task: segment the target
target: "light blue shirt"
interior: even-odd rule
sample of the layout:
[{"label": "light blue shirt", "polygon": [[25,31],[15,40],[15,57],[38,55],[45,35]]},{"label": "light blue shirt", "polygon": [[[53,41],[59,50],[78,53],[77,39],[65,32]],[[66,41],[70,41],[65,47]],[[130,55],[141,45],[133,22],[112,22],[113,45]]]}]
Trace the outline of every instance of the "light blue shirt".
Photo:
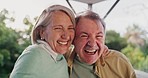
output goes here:
[{"label": "light blue shirt", "polygon": [[55,53],[54,52],[50,47],[51,46],[47,46],[47,43],[41,41],[41,42],[38,43],[40,44],[35,44],[28,47],[27,47],[19,57],[16,62],[13,70],[10,76],[10,78],[69,78],[68,71],[67,63],[64,57],[62,56],[64,55],[60,55]]}]

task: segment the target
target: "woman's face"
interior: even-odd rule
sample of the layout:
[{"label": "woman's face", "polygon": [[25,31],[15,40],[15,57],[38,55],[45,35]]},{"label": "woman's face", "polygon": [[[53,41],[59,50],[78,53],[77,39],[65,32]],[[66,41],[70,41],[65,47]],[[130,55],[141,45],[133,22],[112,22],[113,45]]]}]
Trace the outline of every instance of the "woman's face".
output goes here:
[{"label": "woman's face", "polygon": [[44,35],[41,37],[44,37],[45,41],[49,44],[53,51],[54,51],[60,54],[63,54],[67,52],[71,44],[74,37],[74,32],[75,34],[74,27],[74,26],[71,20],[70,21],[70,17],[65,13],[61,11],[55,11],[52,16],[51,21],[52,21],[50,25],[47,26],[45,30],[44,30],[42,35]]}]

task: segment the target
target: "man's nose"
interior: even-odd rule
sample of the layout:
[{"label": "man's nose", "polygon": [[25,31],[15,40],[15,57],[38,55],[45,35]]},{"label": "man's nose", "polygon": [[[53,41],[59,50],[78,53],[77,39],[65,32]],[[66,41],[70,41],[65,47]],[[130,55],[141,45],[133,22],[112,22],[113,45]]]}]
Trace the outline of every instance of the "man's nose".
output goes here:
[{"label": "man's nose", "polygon": [[93,47],[98,47],[95,39],[93,38],[89,38],[88,42],[87,43],[88,46]]}]

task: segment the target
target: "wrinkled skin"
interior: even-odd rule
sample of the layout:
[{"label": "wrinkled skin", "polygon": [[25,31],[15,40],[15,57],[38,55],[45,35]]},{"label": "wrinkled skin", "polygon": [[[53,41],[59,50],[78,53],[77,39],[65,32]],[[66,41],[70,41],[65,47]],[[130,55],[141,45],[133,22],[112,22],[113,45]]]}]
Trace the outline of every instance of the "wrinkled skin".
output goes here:
[{"label": "wrinkled skin", "polygon": [[99,23],[97,20],[97,22],[93,20],[91,20],[87,18],[82,17],[82,19],[81,17],[78,23],[77,22],[76,31],[75,38],[73,44],[75,45],[75,49],[74,50],[78,55],[81,61],[85,63],[90,64],[90,65],[94,63],[102,56],[106,56],[108,54],[107,50],[108,50],[107,46],[104,45],[105,36],[105,32],[103,27],[100,21]]},{"label": "wrinkled skin", "polygon": [[52,18],[52,23],[45,28],[45,29],[40,32],[41,33],[41,37],[44,38],[47,43],[51,46],[52,50],[60,54],[65,54],[68,50],[72,42],[74,37],[74,32],[75,34],[74,29],[74,25],[72,23],[72,21],[71,21],[69,16],[65,13],[61,11],[55,11],[53,14],[51,20]]}]

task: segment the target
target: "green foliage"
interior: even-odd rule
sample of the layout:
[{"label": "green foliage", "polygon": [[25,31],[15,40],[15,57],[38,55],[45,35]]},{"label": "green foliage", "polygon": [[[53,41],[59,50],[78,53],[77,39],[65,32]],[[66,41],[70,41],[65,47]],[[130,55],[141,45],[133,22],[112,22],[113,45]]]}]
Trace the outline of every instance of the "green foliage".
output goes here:
[{"label": "green foliage", "polygon": [[148,55],[147,56],[146,58],[140,48],[135,48],[130,45],[129,45],[123,49],[122,50],[123,53],[128,57],[132,64],[135,69],[146,71],[148,72],[148,66],[147,68],[148,64],[148,57],[147,59]]},{"label": "green foliage", "polygon": [[[148,55],[148,42],[147,42],[142,46],[140,47],[142,51],[144,54],[144,55]],[[147,40],[148,40],[148,39],[147,38]]]},{"label": "green foliage", "polygon": [[135,69],[143,70],[144,71],[148,72],[148,41],[147,41],[148,39],[146,35],[147,34],[147,30],[146,32],[143,28],[142,30],[138,25],[132,25],[134,26],[130,26],[127,28],[127,32],[125,34],[125,38],[127,39],[128,45],[126,48],[122,49],[122,51],[130,60]]},{"label": "green foliage", "polygon": [[26,46],[22,46],[25,44],[19,44],[20,40],[21,40],[25,39],[19,34],[21,33],[17,32],[14,30],[10,28],[6,27],[6,23],[5,22],[6,20],[9,21],[13,22],[14,20],[14,18],[12,17],[8,17],[8,13],[9,14],[7,10],[6,11],[5,9],[1,11],[0,14],[0,78],[8,78],[9,75],[12,70],[13,67],[16,60],[20,54]]},{"label": "green foliage", "polygon": [[[136,63],[144,60],[144,57],[142,56],[144,56],[142,52],[141,52],[139,48],[134,48],[129,45],[127,47],[122,50],[122,51],[130,60],[135,68],[139,68],[140,64],[136,64]],[[135,57],[136,57],[136,58],[135,59]]]},{"label": "green foliage", "polygon": [[121,51],[122,48],[126,47],[127,44],[125,39],[121,37],[120,38],[120,34],[115,32],[116,31],[111,30],[109,31],[107,31],[106,34],[106,41],[105,42],[107,46],[111,49],[112,49],[116,50]]},{"label": "green foliage", "polygon": [[4,65],[3,64],[4,57],[0,52],[0,66]]},{"label": "green foliage", "polygon": [[38,17],[37,18],[36,16],[32,22],[29,16],[27,16],[23,19],[23,23],[28,26],[29,26],[29,29],[24,32],[28,35],[29,35],[31,31],[33,26],[33,22],[35,22],[36,21]]},{"label": "green foliage", "polygon": [[0,59],[1,57],[0,64],[2,67],[6,62],[4,61],[10,60],[10,52],[8,50],[4,49],[3,49],[1,50],[0,51],[0,55],[1,53]]},{"label": "green foliage", "polygon": [[10,73],[10,72],[12,69],[14,62],[15,61],[17,57],[14,57],[14,53],[15,54],[21,53],[19,52],[20,48],[19,50],[19,44],[17,43],[18,41],[17,42],[18,37],[19,37],[15,31],[9,28],[7,28],[4,26],[2,26],[0,25],[1,30],[0,31],[2,34],[0,34],[0,59],[1,57],[0,62],[0,70],[1,68],[0,72],[1,74],[5,73],[6,74]]},{"label": "green foliage", "polygon": [[147,72],[148,72],[148,54],[145,58],[145,61],[144,59],[143,63],[141,67],[141,70],[143,70]]}]

